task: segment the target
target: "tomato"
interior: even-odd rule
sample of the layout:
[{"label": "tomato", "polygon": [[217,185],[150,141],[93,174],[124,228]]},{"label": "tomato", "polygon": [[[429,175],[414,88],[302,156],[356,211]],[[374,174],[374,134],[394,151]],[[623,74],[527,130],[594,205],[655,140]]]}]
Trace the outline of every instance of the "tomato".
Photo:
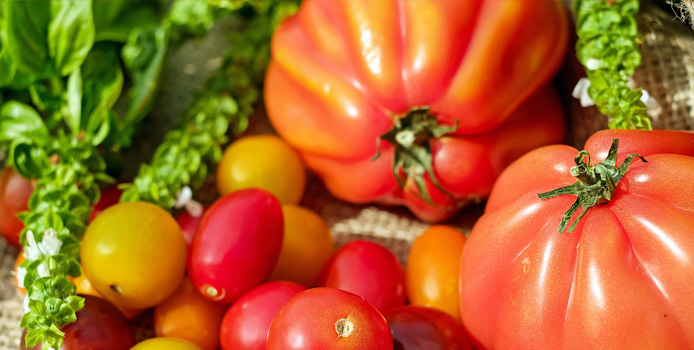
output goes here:
[{"label": "tomato", "polygon": [[384,314],[392,333],[395,350],[472,350],[472,345],[466,334],[465,330],[461,323],[451,316],[436,309],[416,306],[402,306],[390,310]]},{"label": "tomato", "polygon": [[370,304],[362,298],[348,292],[330,288],[315,288],[300,293],[286,303],[280,309],[270,327],[267,342],[267,350],[345,350],[349,349],[370,350],[393,349],[393,343],[388,326],[383,316]]},{"label": "tomato", "polygon": [[182,232],[173,218],[168,212],[153,204],[142,202],[119,203],[103,211],[88,227],[82,241],[81,256],[83,272],[96,289],[108,300],[117,305],[129,308],[142,309],[157,305],[171,295],[178,286],[184,275],[186,258],[186,247]]},{"label": "tomato", "polygon": [[235,191],[251,188],[259,188],[269,191],[283,204],[298,204],[303,195],[306,184],[306,173],[305,168],[297,153],[293,150],[281,139],[273,135],[256,135],[241,138],[230,145],[225,151],[217,171],[217,186],[221,194],[225,195]]},{"label": "tomato", "polygon": [[333,253],[333,240],[328,226],[320,216],[309,210],[298,206],[284,205],[282,209],[284,220],[284,234],[282,247],[277,265],[270,278],[272,280],[284,280],[296,282],[306,286],[312,287],[317,285],[323,268]]},{"label": "tomato", "polygon": [[[694,133],[681,131],[624,131],[611,130],[598,132],[587,141],[584,152],[576,160],[577,150],[567,146],[550,146],[533,151],[514,163],[502,174],[491,195],[484,214],[472,230],[461,258],[461,314],[464,325],[482,349],[688,349],[694,346],[694,244]],[[577,183],[572,173],[589,181],[597,170],[602,179],[585,195],[600,204],[589,207],[572,232],[559,227],[564,224],[563,216],[577,199],[576,195],[562,195],[542,200],[538,194]],[[604,163],[592,168],[607,157],[613,139],[619,140],[616,164],[621,165],[629,153],[644,156],[648,163],[636,158],[614,188],[608,186],[619,174]],[[569,226],[579,218],[579,213],[568,214]],[[611,199],[590,197],[590,193],[606,193]]]},{"label": "tomato", "polygon": [[203,207],[203,215],[197,216],[197,217],[190,214],[187,210],[182,212],[178,214],[175,218],[180,227],[183,232],[186,243],[189,248],[192,243],[193,239],[202,220],[204,213],[207,209],[206,207]]},{"label": "tomato", "polygon": [[33,187],[31,183],[13,170],[11,167],[5,167],[0,173],[0,233],[7,241],[11,245],[18,249],[21,249],[20,240],[20,234],[24,227],[23,223],[15,216],[19,213],[28,210],[28,202],[30,197],[33,192]]},{"label": "tomato", "polygon": [[411,304],[432,307],[445,312],[459,320],[460,316],[459,299],[459,287],[460,261],[465,241],[462,233],[448,226],[432,226],[421,234],[414,242],[410,249],[406,271],[406,278],[407,294]]},{"label": "tomato", "polygon": [[211,300],[227,303],[231,303],[256,286],[267,280],[276,265],[281,249],[283,237],[283,218],[280,204],[274,196],[266,191],[258,189],[249,189],[232,193],[221,198],[212,205],[204,216],[197,233],[193,241],[188,259],[188,274],[199,292]]},{"label": "tomato", "polygon": [[[81,294],[94,296],[98,298],[103,298],[103,296],[98,292],[87,278],[84,272],[80,277],[74,278],[69,277],[75,285],[77,294]],[[134,309],[116,305],[114,306],[129,320],[133,320],[142,313],[145,309]]]},{"label": "tomato", "polygon": [[432,222],[445,220],[466,204],[487,197],[496,178],[507,165],[528,151],[543,145],[561,142],[563,138],[563,120],[560,100],[549,82],[562,63],[568,38],[567,21],[562,3],[554,0],[496,1],[491,0],[403,1],[310,0],[303,2],[298,13],[284,21],[274,33],[271,45],[272,59],[266,76],[264,97],[268,114],[275,129],[302,157],[310,169],[320,176],[331,193],[340,199],[355,203],[378,202],[385,204],[405,205],[423,220]]},{"label": "tomato", "polygon": [[185,277],[176,291],[167,299],[156,307],[154,313],[154,327],[158,337],[174,337],[187,340],[197,345],[204,350],[216,350],[219,346],[219,330],[227,306],[208,300],[199,294],[188,277]]},{"label": "tomato", "polygon": [[[24,273],[27,271],[20,272],[20,266],[24,263],[25,259],[23,254],[20,250],[20,254],[18,255],[13,268],[12,273],[16,289],[20,292],[22,296],[26,296],[27,292],[25,288],[23,287],[24,283],[23,279]],[[19,278],[22,278],[22,281],[20,282]]]},{"label": "tomato", "polygon": [[159,337],[155,338],[149,339],[139,343],[129,350],[202,350],[201,348],[194,344],[186,340],[172,337]]},{"label": "tomato", "polygon": [[224,317],[222,324],[220,337],[223,350],[265,350],[269,328],[280,307],[297,294],[307,289],[297,283],[282,281],[276,281],[260,285],[244,295],[233,304]]},{"label": "tomato", "polygon": [[123,190],[118,187],[118,185],[113,185],[108,187],[102,191],[98,202],[94,206],[91,213],[89,218],[90,222],[94,220],[96,216],[102,213],[106,209],[114,205],[119,203]]},{"label": "tomato", "polygon": [[320,286],[341,289],[355,294],[364,298],[379,310],[384,311],[404,304],[406,299],[405,290],[405,280],[403,270],[397,258],[394,254],[384,247],[375,243],[363,240],[355,240],[344,245],[335,253],[322,272]]},{"label": "tomato", "polygon": [[[63,346],[59,350],[129,350],[135,343],[134,336],[126,320],[120,312],[112,305],[106,301],[96,297],[87,295],[82,295],[85,299],[84,308],[76,313],[76,321],[62,328],[61,331],[65,333]],[[41,344],[31,348],[26,348],[25,341],[26,330],[21,339],[20,350],[28,349],[37,350],[41,349]]]}]

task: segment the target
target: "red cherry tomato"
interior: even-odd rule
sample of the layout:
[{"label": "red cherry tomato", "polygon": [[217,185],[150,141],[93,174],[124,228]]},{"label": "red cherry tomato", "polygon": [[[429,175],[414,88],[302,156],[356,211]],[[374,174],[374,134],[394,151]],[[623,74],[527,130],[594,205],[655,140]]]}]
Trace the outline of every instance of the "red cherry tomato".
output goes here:
[{"label": "red cherry tomato", "polygon": [[320,286],[334,288],[348,291],[364,298],[375,307],[382,311],[404,304],[406,297],[404,272],[398,260],[393,253],[384,247],[372,242],[361,240],[356,240],[346,244],[337,251],[326,265],[321,276]]},{"label": "red cherry tomato", "polygon": [[[135,342],[133,334],[125,318],[116,307],[104,300],[93,296],[86,295],[82,295],[85,299],[85,303],[84,308],[76,313],[77,318],[75,322],[64,327],[60,330],[65,333],[64,342],[60,350],[127,350],[134,346]],[[25,344],[25,332],[21,339],[20,350],[28,349],[35,350],[41,349],[41,344],[31,348],[27,348]]]},{"label": "red cherry tomato", "polygon": [[384,314],[392,333],[395,350],[472,350],[472,345],[462,324],[450,315],[436,309],[417,306],[402,306],[390,310]]},{"label": "red cherry tomato", "polygon": [[30,197],[33,192],[33,187],[30,182],[17,173],[10,167],[5,167],[0,174],[0,234],[7,240],[9,244],[19,249],[21,246],[19,240],[20,234],[25,225],[16,217],[17,214],[28,209],[28,202]]},{"label": "red cherry tomato", "polygon": [[221,333],[221,344],[223,350],[265,350],[269,328],[278,311],[284,304],[298,293],[304,291],[306,288],[296,283],[283,281],[277,281],[264,284],[255,288],[237,300],[227,312],[222,322]]},{"label": "red cherry tomato", "polygon": [[370,350],[382,350],[393,349],[393,341],[385,318],[370,304],[366,300],[351,293],[331,288],[314,288],[298,294],[284,305],[277,314],[271,325],[268,335],[267,350],[345,350],[349,349]]},{"label": "red cherry tomato", "polygon": [[249,189],[232,193],[221,198],[211,206],[202,221],[193,241],[188,259],[188,274],[198,290],[209,299],[226,303],[231,303],[256,286],[267,280],[276,265],[282,245],[283,233],[283,220],[281,206],[277,199],[267,191],[256,189]]},{"label": "red cherry tomato", "polygon": [[119,203],[123,190],[119,188],[117,184],[108,187],[102,191],[98,202],[94,206],[90,215],[89,222],[93,221],[96,216],[97,216],[106,209],[114,205]]},{"label": "red cherry tomato", "polygon": [[175,218],[183,232],[186,243],[189,248],[192,243],[194,237],[199,227],[202,220],[204,214],[208,208],[204,206],[203,211],[203,215],[197,216],[198,217],[191,215],[188,211],[184,211],[177,215]]}]

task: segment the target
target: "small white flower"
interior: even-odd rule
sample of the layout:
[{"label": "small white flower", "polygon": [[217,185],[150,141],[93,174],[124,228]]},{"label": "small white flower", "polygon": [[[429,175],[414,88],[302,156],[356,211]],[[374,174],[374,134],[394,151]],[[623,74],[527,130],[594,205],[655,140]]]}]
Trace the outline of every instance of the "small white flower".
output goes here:
[{"label": "small white flower", "polygon": [[33,231],[28,230],[25,237],[27,242],[27,246],[23,250],[25,259],[31,261],[38,260],[41,256],[41,252],[35,240]]},{"label": "small white flower", "polygon": [[23,301],[23,305],[24,313],[27,313],[31,311],[29,307],[29,298],[30,297],[26,296]]},{"label": "small white flower", "polygon": [[193,199],[193,193],[190,187],[185,186],[181,191],[177,192],[177,198],[174,207],[178,209],[185,207],[186,211],[193,217],[200,217],[203,212],[203,208],[201,204]]},{"label": "small white flower", "polygon": [[38,265],[37,270],[38,273],[41,278],[50,276],[50,271],[48,267],[45,263],[42,263]]},{"label": "small white flower", "polygon": [[63,243],[58,237],[57,231],[51,228],[45,231],[42,241],[38,245],[41,252],[46,256],[53,256],[59,253]]},{"label": "small white flower", "polygon": [[587,60],[585,65],[588,70],[595,70],[600,68],[601,66],[602,68],[603,63],[601,60],[593,58],[591,58]]},{"label": "small white flower", "polygon": [[19,266],[21,267],[18,267],[16,272],[12,272],[15,274],[17,281],[17,286],[21,288],[24,288],[24,280],[26,276],[27,271],[26,268]]},{"label": "small white flower", "polygon": [[588,78],[584,77],[579,80],[574,88],[572,92],[572,96],[577,99],[579,99],[580,103],[582,107],[586,107],[593,106],[594,102],[590,96],[588,92],[588,88],[592,85]]},{"label": "small white flower", "polygon": [[54,348],[49,345],[41,345],[47,347],[46,349],[42,349],[45,350],[55,350]]}]

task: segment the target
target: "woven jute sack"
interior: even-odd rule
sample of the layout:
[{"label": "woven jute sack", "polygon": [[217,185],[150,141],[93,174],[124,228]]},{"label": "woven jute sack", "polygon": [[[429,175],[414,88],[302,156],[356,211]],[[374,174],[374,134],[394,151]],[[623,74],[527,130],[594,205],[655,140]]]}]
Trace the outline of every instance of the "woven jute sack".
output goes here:
[{"label": "woven jute sack", "polygon": [[[643,64],[636,74],[635,81],[657,99],[662,109],[653,124],[658,128],[694,129],[694,33],[668,15],[647,3],[638,18],[644,38]],[[226,50],[224,35],[226,28],[222,25],[201,41],[188,44],[170,56],[161,91],[152,115],[144,121],[142,137],[137,138],[131,152],[126,155],[126,177],[135,175],[139,164],[147,161],[167,130],[175,125],[186,106],[190,103],[192,93],[201,87],[207,75],[221,63],[220,55]],[[302,205],[320,214],[331,228],[336,247],[355,239],[367,239],[389,247],[405,264],[411,243],[428,225],[419,221],[404,209],[379,207],[371,205],[353,205],[342,202],[332,197],[315,177],[310,176]],[[21,331],[18,326],[23,312],[22,301],[15,289],[11,272],[18,252],[0,239],[0,350],[18,350]],[[593,108],[582,108],[570,95],[574,85],[584,73],[580,65],[571,58],[574,53],[570,53],[558,80],[560,89],[565,92],[568,118],[571,123],[566,141],[580,147],[590,134],[607,126],[607,121]],[[484,207],[479,205],[467,209],[447,223],[467,234]],[[151,310],[134,321],[132,325],[138,340],[153,336]],[[274,133],[262,109],[251,120],[248,134]],[[215,197],[213,185],[200,195],[208,201]]]}]

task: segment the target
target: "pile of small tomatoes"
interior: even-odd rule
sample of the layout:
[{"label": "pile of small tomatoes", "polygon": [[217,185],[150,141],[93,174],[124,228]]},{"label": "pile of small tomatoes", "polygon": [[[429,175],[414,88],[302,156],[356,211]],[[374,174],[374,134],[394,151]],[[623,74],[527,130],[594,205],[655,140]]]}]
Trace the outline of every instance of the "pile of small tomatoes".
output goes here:
[{"label": "pile of small tomatoes", "polygon": [[[462,233],[448,226],[432,226],[414,242],[406,270],[392,252],[380,244],[365,240],[350,241],[335,250],[329,227],[320,215],[296,204],[302,199],[306,181],[305,168],[297,154],[277,136],[259,135],[240,138],[226,149],[217,172],[216,182],[221,197],[201,213],[183,211],[174,216],[155,205],[143,202],[119,203],[121,191],[117,185],[106,189],[92,211],[90,223],[82,240],[81,257],[82,276],[73,279],[78,293],[86,298],[84,309],[77,313],[77,322],[64,327],[65,339],[63,349],[182,349],[393,349],[472,349],[460,319],[458,287],[459,264],[465,239]],[[137,318],[152,308],[156,337],[136,345],[128,320]],[[7,168],[2,175],[23,186],[7,186],[2,193],[11,195],[16,188],[31,192],[31,185]],[[23,257],[20,253],[14,274],[19,277]],[[265,156],[257,158],[251,150],[260,150]],[[25,292],[17,278],[19,291]]]}]

